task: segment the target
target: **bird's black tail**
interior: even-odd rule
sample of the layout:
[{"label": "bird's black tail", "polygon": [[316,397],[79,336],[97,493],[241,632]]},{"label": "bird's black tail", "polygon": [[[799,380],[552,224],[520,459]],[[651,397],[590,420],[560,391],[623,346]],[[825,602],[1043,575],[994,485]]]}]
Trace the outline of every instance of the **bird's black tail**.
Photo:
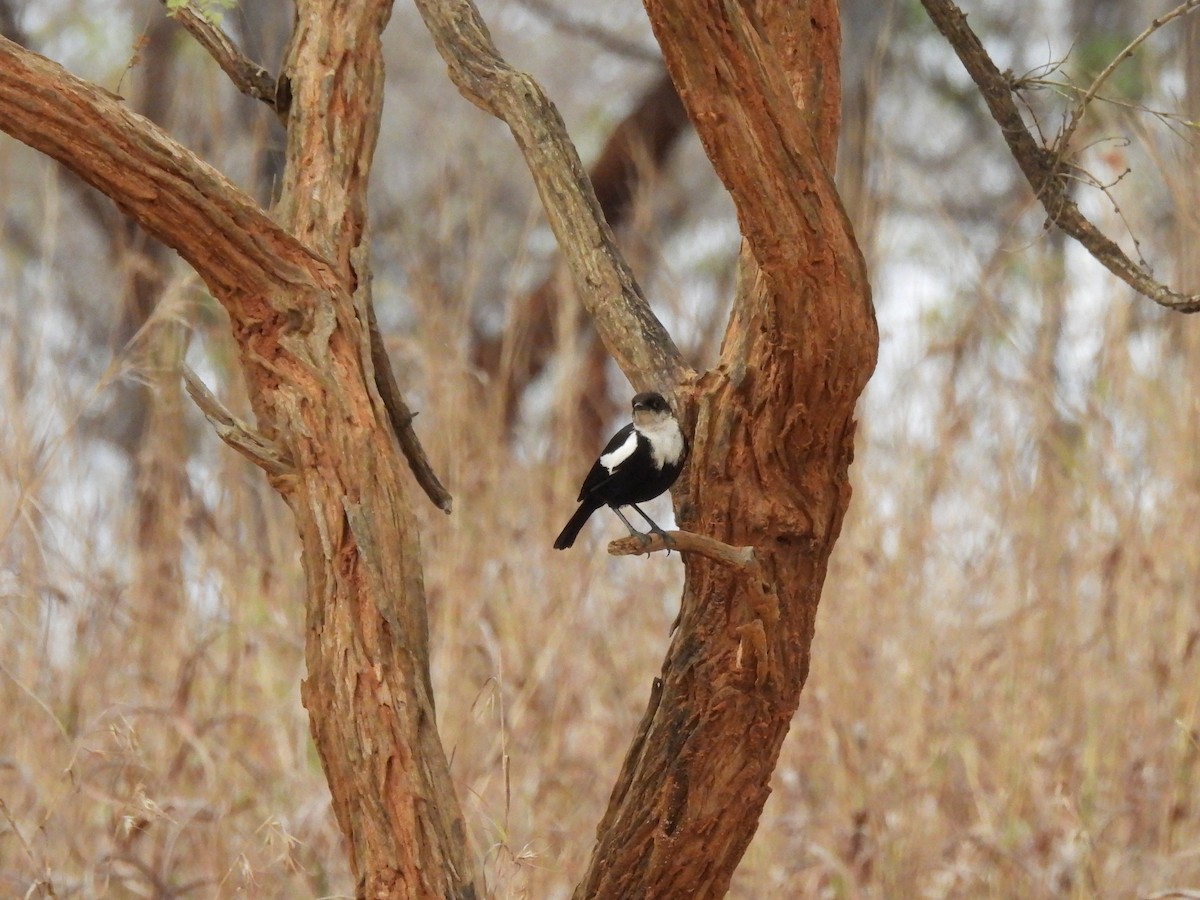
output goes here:
[{"label": "bird's black tail", "polygon": [[570,548],[575,541],[581,529],[590,517],[601,506],[589,501],[584,501],[579,506],[554,542],[554,548],[560,550]]}]

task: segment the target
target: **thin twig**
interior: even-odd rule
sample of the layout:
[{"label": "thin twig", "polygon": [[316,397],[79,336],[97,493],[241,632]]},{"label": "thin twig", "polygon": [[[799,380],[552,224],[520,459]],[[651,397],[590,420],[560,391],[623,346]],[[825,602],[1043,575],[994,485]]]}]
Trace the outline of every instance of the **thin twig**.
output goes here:
[{"label": "thin twig", "polygon": [[168,12],[170,16],[180,23],[209,54],[240,92],[267,105],[282,117],[286,115],[289,99],[286,90],[281,90],[280,82],[265,69],[245,56],[219,27],[189,5],[184,5]]},{"label": "thin twig", "polygon": [[1187,1],[1160,17],[1154,19],[1146,29],[1132,40],[1122,51],[1116,55],[1094,80],[1077,105],[1069,122],[1057,142],[1060,152],[1065,152],[1073,135],[1080,123],[1087,109],[1103,85],[1121,64],[1127,59],[1153,34],[1169,22],[1190,12],[1200,6],[1200,0],[1185,0]]},{"label": "thin twig", "polygon": [[1111,272],[1139,293],[1163,307],[1185,313],[1200,312],[1200,295],[1180,293],[1158,281],[1143,267],[1131,260],[1123,250],[1081,213],[1069,190],[1071,170],[1053,151],[1039,144],[1030,133],[1013,99],[1013,78],[1000,72],[967,22],[964,14],[952,0],[922,0],[923,5],[934,24],[950,44],[979,89],[1015,160],[1052,222],[1082,245],[1091,255]]}]

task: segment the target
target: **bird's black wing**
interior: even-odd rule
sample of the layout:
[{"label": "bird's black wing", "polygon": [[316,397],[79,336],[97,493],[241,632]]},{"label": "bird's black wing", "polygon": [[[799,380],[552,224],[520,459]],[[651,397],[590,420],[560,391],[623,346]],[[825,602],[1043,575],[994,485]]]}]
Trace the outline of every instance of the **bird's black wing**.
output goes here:
[{"label": "bird's black wing", "polygon": [[582,485],[577,501],[581,502],[598,487],[611,478],[612,474],[601,461],[606,456],[619,448],[629,440],[634,431],[633,423],[629,423],[617,432],[609,441],[587,475]]}]

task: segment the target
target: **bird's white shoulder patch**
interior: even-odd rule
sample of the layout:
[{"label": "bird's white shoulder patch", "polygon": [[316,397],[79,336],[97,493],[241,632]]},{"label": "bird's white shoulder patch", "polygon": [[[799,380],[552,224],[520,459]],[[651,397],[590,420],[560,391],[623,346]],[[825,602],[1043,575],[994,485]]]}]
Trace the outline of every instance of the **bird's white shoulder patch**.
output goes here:
[{"label": "bird's white shoulder patch", "polygon": [[611,474],[618,466],[632,455],[638,444],[638,435],[636,431],[631,430],[626,440],[619,446],[610,452],[604,454],[599,457],[600,464]]},{"label": "bird's white shoulder patch", "polygon": [[650,444],[653,461],[656,468],[661,470],[665,465],[674,465],[678,463],[684,449],[684,442],[681,430],[676,419],[672,417],[664,417],[664,419],[649,426],[638,428],[640,432],[646,436]]}]

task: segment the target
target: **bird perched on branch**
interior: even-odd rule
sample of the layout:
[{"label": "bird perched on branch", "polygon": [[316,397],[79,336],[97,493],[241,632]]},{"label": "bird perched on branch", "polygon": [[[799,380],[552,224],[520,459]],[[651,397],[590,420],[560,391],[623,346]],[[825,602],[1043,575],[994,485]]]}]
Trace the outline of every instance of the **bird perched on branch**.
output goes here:
[{"label": "bird perched on branch", "polygon": [[688,448],[680,426],[663,396],[654,392],[638,393],[632,400],[632,421],[613,436],[585,478],[578,498],[579,506],[555,541],[554,547],[559,550],[571,547],[588,518],[604,505],[611,507],[633,535],[640,536],[618,508],[629,505],[640,514],[654,533],[665,534],[660,527],[636,505],[661,495],[669,489],[681,471]]}]

